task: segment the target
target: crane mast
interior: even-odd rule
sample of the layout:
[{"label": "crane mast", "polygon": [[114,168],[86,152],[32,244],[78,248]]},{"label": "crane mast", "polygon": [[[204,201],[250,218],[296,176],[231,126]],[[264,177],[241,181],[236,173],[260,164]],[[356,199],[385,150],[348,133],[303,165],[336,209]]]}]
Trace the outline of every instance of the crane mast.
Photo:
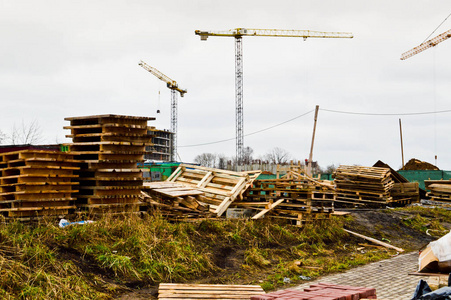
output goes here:
[{"label": "crane mast", "polygon": [[418,46],[402,54],[401,59],[402,60],[406,60],[406,59],[426,50],[427,49],[431,47],[433,47],[451,37],[451,30],[449,30],[445,32],[425,42],[424,42]]},{"label": "crane mast", "polygon": [[353,34],[345,32],[326,32],[306,30],[290,30],[237,28],[225,31],[206,31],[196,30],[195,34],[200,36],[201,41],[206,41],[210,36],[225,37],[235,37],[235,96],[236,118],[236,154],[237,166],[242,165],[244,158],[244,133],[243,100],[243,57],[242,36],[249,36],[276,37],[301,37],[305,40],[308,38],[353,38]]},{"label": "crane mast", "polygon": [[187,91],[179,88],[177,82],[173,80],[155,68],[146,64],[144,61],[140,61],[139,65],[152,74],[158,78],[166,83],[168,88],[171,89],[171,106],[170,117],[171,121],[170,130],[172,132],[171,151],[171,160],[176,162],[177,144],[177,121],[178,119],[177,114],[178,110],[177,103],[178,105],[177,96],[177,92],[179,92],[182,98]]}]

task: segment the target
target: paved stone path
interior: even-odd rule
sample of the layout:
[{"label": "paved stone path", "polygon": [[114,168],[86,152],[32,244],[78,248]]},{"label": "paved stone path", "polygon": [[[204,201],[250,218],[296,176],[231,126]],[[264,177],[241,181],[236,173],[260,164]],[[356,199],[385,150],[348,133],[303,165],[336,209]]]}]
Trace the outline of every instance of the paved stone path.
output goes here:
[{"label": "paved stone path", "polygon": [[413,252],[407,254],[399,255],[390,259],[385,260],[354,268],[345,272],[331,275],[323,277],[315,281],[308,282],[294,288],[302,290],[314,283],[321,282],[326,282],[346,285],[372,287],[376,289],[378,299],[403,300],[410,300],[421,277],[407,274],[417,271],[418,265],[418,252]]}]

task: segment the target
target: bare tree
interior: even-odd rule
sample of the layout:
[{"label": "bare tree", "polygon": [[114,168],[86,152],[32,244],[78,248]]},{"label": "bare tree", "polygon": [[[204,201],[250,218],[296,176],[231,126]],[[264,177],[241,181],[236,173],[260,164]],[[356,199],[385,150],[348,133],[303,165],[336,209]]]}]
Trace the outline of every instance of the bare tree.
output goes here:
[{"label": "bare tree", "polygon": [[207,167],[213,168],[217,165],[216,164],[217,155],[212,153],[203,153],[198,155],[194,158],[194,162],[195,162],[202,166]]},{"label": "bare tree", "polygon": [[323,173],[327,173],[330,174],[334,173],[334,172],[337,168],[338,167],[334,164],[330,164],[332,165],[328,165],[323,171]]},{"label": "bare tree", "polygon": [[42,129],[36,119],[29,123],[25,123],[22,119],[22,122],[20,126],[13,125],[12,133],[9,137],[11,144],[15,145],[26,144],[37,144],[42,141]]},{"label": "bare tree", "polygon": [[225,169],[223,170],[227,169],[227,160],[228,160],[226,156],[223,154],[219,154],[217,155],[218,159],[218,168],[221,169]]},{"label": "bare tree", "polygon": [[6,134],[4,134],[0,129],[0,144],[4,143],[3,142],[6,138]]},{"label": "bare tree", "polygon": [[290,155],[287,151],[281,148],[277,147],[273,148],[269,152],[264,155],[265,160],[269,161],[270,163],[277,164],[284,164],[289,162],[291,156]]}]

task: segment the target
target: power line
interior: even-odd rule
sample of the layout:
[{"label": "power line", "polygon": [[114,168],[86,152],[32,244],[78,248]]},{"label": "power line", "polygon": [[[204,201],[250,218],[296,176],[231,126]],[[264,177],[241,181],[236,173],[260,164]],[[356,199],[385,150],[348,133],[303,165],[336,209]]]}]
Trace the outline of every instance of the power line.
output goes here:
[{"label": "power line", "polygon": [[[297,116],[293,118],[282,122],[263,129],[252,132],[244,135],[244,136],[248,136],[263,132],[271,129],[285,124],[295,120],[313,112],[315,110],[311,110],[307,112]],[[234,140],[237,138],[228,138],[230,139],[219,140],[219,141],[203,143],[199,144],[188,145],[182,146],[178,146],[179,148],[182,147],[192,147],[208,145],[220,143]]]},{"label": "power line", "polygon": [[[328,112],[344,114],[356,115],[377,116],[397,116],[420,115],[427,115],[432,114],[447,113],[451,112],[451,108],[450,110],[435,111],[425,112],[401,113],[375,113],[357,112],[343,111],[320,108],[320,110]],[[252,132],[244,135],[244,136],[248,136],[263,132],[285,124],[293,121],[304,116],[310,114],[315,110],[311,110],[307,112],[290,119],[274,125]],[[202,146],[221,143],[236,140],[236,138],[229,138],[225,139],[216,141],[190,145],[178,146],[184,148]]]},{"label": "power line", "polygon": [[332,110],[321,108],[319,109],[328,112],[338,113],[345,114],[359,115],[376,116],[392,116],[421,115],[435,114],[442,113],[447,113],[451,112],[451,109],[449,110],[436,111],[424,112],[403,113],[376,113],[356,112],[344,111]]}]

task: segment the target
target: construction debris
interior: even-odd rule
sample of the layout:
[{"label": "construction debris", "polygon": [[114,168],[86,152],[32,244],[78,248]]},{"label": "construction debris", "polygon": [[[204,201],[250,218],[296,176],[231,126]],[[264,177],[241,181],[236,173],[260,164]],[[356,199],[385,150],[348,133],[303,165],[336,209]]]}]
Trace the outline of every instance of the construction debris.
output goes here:
[{"label": "construction debris", "polygon": [[393,202],[393,198],[390,194],[390,190],[394,187],[394,182],[391,177],[389,168],[368,167],[356,166],[339,166],[333,175],[337,194],[336,202],[355,205],[385,205]]},{"label": "construction debris", "polygon": [[402,252],[404,252],[404,249],[397,247],[396,247],[392,245],[378,240],[355,232],[349,230],[343,229],[344,231],[348,233],[364,239],[387,248],[393,249],[401,253]]},{"label": "construction debris", "polygon": [[166,182],[144,182],[144,191],[142,191],[143,199],[146,202],[151,206],[159,210],[163,216],[171,220],[190,219],[198,219],[202,218],[213,217],[213,214],[209,210],[209,206],[202,203],[205,202],[204,192],[198,190],[179,183],[164,181]]},{"label": "construction debris", "polygon": [[166,181],[179,183],[185,186],[192,187],[204,193],[203,199],[202,201],[209,205],[217,216],[221,216],[236,199],[242,199],[243,195],[245,191],[259,175],[261,171],[236,172],[224,170],[203,167],[185,164],[181,164],[171,175]]},{"label": "construction debris", "polygon": [[390,166],[379,160],[372,166],[375,167],[390,168],[390,175],[394,182],[395,182],[393,187],[390,191],[390,195],[397,204],[403,204],[405,205],[413,203],[419,202],[421,197],[425,197],[427,192],[419,188],[419,182],[410,182],[406,178],[390,167]]},{"label": "construction debris", "polygon": [[425,188],[431,191],[427,193],[427,196],[431,198],[431,200],[448,202],[451,201],[451,180],[425,180]]},{"label": "construction debris", "polygon": [[312,178],[307,175],[298,173],[290,170],[285,176],[279,179],[271,179],[255,180],[252,186],[246,192],[243,201],[235,201],[231,206],[236,207],[251,208],[263,210],[252,218],[259,218],[265,214],[269,217],[288,219],[296,221],[299,224],[308,221],[324,219],[329,219],[334,210],[335,193],[331,185]]},{"label": "construction debris", "polygon": [[74,172],[78,170],[77,161],[73,160],[73,155],[65,153],[53,151],[25,150],[21,151],[4,153],[0,154],[0,211],[4,216],[9,217],[26,219],[44,216],[62,216],[67,215],[70,211],[75,209],[75,203],[74,193],[79,192],[74,186],[78,185]]},{"label": "construction debris", "polygon": [[67,145],[70,151],[80,163],[79,179],[80,183],[77,206],[93,214],[108,212],[114,213],[139,211],[141,191],[143,184],[142,172],[137,167],[137,163],[143,162],[145,151],[145,147],[150,145],[151,136],[147,134],[147,121],[154,119],[147,117],[138,117],[114,115],[98,115],[96,116],[74,117],[64,119],[70,121],[70,125],[63,128],[71,130],[71,134],[66,136],[73,139],[73,143]]},{"label": "construction debris", "polygon": [[266,294],[260,285],[230,285],[208,284],[185,284],[163,283],[159,283],[158,298],[160,300],[172,300],[183,299],[187,300],[192,299],[215,299],[219,300],[240,299],[246,300],[253,299],[251,296],[262,295]]}]

